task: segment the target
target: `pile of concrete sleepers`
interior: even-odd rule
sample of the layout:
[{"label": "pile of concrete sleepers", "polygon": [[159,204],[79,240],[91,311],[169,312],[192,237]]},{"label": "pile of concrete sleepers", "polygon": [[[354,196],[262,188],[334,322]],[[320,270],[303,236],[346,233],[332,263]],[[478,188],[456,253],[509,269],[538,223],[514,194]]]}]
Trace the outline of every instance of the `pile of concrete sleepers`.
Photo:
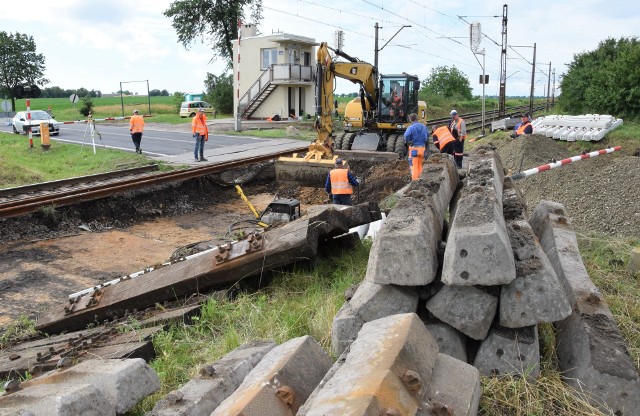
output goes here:
[{"label": "pile of concrete sleepers", "polygon": [[539,134],[559,140],[574,141],[600,141],[609,132],[615,129],[623,124],[623,120],[614,117],[610,115],[587,114],[574,116],[568,115],[553,115],[537,118],[532,123],[534,134]]}]

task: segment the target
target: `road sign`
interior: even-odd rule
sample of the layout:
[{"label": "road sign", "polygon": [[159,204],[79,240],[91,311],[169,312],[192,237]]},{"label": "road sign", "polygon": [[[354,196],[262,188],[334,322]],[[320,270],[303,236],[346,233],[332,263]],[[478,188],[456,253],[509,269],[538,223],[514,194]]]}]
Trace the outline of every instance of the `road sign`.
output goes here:
[{"label": "road sign", "polygon": [[79,100],[79,98],[77,94],[71,94],[69,98],[72,103],[76,104]]},{"label": "road sign", "polygon": [[1,111],[7,112],[11,111],[11,102],[7,100],[3,100],[0,105],[0,108],[3,110]]}]

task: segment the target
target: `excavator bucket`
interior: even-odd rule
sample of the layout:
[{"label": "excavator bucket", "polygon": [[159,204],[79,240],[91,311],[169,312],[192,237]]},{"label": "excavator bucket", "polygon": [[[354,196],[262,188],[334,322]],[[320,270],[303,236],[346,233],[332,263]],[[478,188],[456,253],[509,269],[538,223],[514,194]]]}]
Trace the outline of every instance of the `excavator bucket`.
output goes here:
[{"label": "excavator bucket", "polygon": [[337,156],[332,159],[322,159],[318,160],[314,159],[308,160],[294,153],[293,157],[280,157],[277,161],[275,166],[276,170],[276,179],[278,183],[287,185],[315,187],[319,188],[324,187],[328,173],[335,165],[334,161]]},{"label": "excavator bucket", "polygon": [[357,135],[356,136],[350,150],[375,151],[379,148],[380,136],[376,133],[362,133]]}]

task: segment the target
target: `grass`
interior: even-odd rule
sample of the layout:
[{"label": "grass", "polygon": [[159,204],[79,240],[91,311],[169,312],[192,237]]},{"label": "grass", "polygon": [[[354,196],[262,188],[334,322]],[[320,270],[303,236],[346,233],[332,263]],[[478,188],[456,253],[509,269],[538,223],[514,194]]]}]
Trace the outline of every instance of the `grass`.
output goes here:
[{"label": "grass", "polygon": [[297,124],[293,126],[297,129],[297,134],[291,134],[284,128],[277,128],[269,129],[271,128],[258,129],[244,130],[240,132],[230,131],[225,131],[224,134],[229,135],[248,136],[262,138],[285,138],[296,139],[304,141],[314,140],[317,136],[315,131],[310,129],[310,125],[302,124],[298,126]]},{"label": "grass", "polygon": [[35,326],[35,321],[30,320],[27,316],[21,315],[16,321],[3,328],[0,328],[0,351],[6,348],[14,339],[18,339],[36,333]]},{"label": "grass", "polygon": [[29,149],[28,140],[24,135],[19,136],[7,133],[0,133],[0,188],[19,186],[28,184],[112,171],[122,169],[147,165],[151,163],[145,156],[113,149],[98,148],[95,156],[90,146],[83,147],[52,141],[50,150],[46,151],[42,150],[37,135],[34,139],[34,148]]}]

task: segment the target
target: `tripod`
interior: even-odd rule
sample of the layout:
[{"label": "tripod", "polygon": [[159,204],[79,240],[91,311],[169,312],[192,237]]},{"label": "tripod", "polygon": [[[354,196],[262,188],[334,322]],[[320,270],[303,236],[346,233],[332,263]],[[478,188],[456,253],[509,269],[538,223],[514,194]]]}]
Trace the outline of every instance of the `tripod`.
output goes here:
[{"label": "tripod", "polygon": [[89,118],[83,136],[83,142],[81,147],[83,147],[85,143],[85,139],[88,131],[90,134],[91,140],[92,142],[94,156],[96,154],[95,135],[97,135],[100,142],[106,150],[106,146],[102,140],[100,133],[95,126],[95,122],[92,118],[92,114],[89,114]]}]

